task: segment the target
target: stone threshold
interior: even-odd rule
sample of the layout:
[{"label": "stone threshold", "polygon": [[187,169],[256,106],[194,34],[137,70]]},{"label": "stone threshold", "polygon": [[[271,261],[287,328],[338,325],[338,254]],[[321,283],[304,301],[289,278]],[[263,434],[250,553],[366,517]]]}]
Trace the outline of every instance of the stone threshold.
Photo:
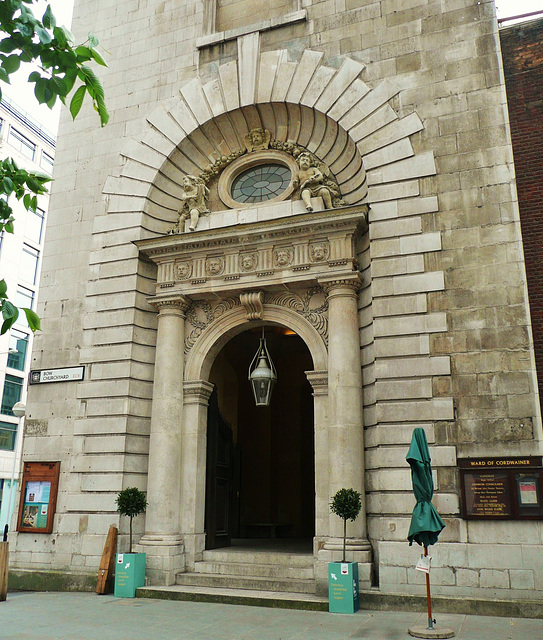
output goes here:
[{"label": "stone threshold", "polygon": [[[216,603],[304,610],[328,611],[328,597],[295,593],[285,593],[205,587],[169,586],[171,587],[144,587],[137,589],[136,598],[143,598]],[[449,596],[432,596],[432,608],[434,615],[451,614],[543,619],[543,602],[532,600],[518,601],[465,598],[457,598]],[[384,594],[375,589],[360,591],[360,610],[397,611],[415,611],[426,612],[427,601],[425,596],[398,594]]]}]

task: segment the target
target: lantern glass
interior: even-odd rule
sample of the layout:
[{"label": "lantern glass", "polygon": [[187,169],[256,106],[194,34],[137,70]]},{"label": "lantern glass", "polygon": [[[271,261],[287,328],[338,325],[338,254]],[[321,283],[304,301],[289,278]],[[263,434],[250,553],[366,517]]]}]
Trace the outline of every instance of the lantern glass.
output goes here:
[{"label": "lantern glass", "polygon": [[256,406],[269,406],[271,399],[271,395],[277,378],[276,371],[267,349],[265,338],[260,339],[259,348],[252,361],[249,370],[249,376],[255,400]]}]

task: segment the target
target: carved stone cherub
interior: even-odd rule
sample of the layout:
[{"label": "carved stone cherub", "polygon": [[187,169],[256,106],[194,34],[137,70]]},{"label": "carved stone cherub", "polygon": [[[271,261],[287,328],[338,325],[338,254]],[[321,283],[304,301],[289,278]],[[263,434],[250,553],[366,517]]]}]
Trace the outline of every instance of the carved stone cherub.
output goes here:
[{"label": "carved stone cherub", "polygon": [[209,195],[209,191],[202,179],[198,177],[190,175],[186,175],[182,180],[183,194],[181,197],[182,205],[179,211],[179,217],[176,224],[170,233],[182,233],[184,230],[184,221],[190,217],[190,222],[189,227],[190,231],[194,231],[198,223],[200,215],[210,212],[207,208],[206,201]]},{"label": "carved stone cherub", "polygon": [[251,130],[244,138],[244,142],[247,150],[250,153],[256,151],[264,150],[269,148],[271,138],[271,134],[269,130],[260,128],[256,128]]},{"label": "carved stone cherub", "polygon": [[324,163],[320,163],[307,152],[302,152],[297,158],[299,169],[293,181],[293,186],[299,189],[301,197],[306,207],[307,211],[312,211],[311,197],[322,197],[324,205],[326,209],[331,209],[341,204],[341,199],[338,186],[328,177],[328,169]]}]

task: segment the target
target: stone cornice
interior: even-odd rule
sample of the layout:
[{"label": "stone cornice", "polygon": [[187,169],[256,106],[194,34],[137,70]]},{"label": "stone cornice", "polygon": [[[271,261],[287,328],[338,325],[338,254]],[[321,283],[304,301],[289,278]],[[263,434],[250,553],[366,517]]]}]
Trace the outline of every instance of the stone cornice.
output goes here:
[{"label": "stone cornice", "polygon": [[365,229],[369,205],[358,205],[330,210],[307,213],[285,218],[197,232],[187,235],[181,234],[141,240],[134,242],[140,251],[158,263],[176,256],[187,256],[196,251],[219,249],[234,245],[244,246],[253,243],[271,242],[281,239],[293,239],[297,236],[313,235],[318,224],[318,232],[325,235],[332,231]]}]

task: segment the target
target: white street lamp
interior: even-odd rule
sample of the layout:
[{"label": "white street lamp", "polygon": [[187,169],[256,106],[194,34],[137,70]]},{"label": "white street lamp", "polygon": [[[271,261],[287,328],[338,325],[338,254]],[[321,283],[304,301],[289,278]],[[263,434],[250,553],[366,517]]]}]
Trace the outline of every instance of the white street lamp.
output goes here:
[{"label": "white street lamp", "polygon": [[7,513],[8,521],[10,520],[12,507],[14,503],[14,485],[15,473],[17,458],[17,447],[20,438],[22,442],[23,419],[26,412],[26,405],[22,402],[18,402],[12,406],[12,413],[18,418],[18,427],[14,439],[14,445],[13,449],[14,453],[14,457],[10,485],[10,494]]}]

